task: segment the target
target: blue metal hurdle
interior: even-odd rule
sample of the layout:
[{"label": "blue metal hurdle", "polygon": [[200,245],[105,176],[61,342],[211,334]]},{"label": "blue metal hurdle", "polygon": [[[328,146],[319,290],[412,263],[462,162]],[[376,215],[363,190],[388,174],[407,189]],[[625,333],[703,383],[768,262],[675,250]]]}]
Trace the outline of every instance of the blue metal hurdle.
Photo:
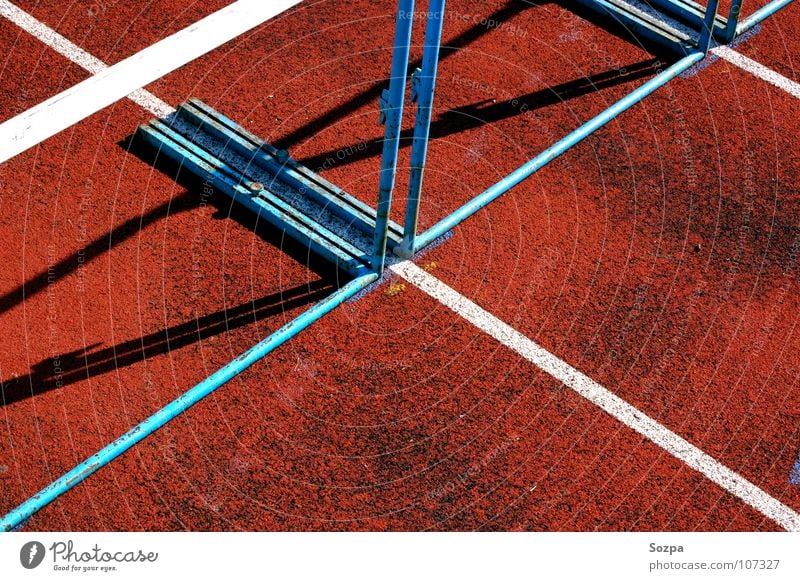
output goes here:
[{"label": "blue metal hurdle", "polygon": [[399,0],[390,86],[380,99],[381,120],[386,124],[380,175],[380,192],[377,209],[372,209],[305,167],[198,100],[188,100],[168,119],[154,120],[140,128],[140,135],[159,151],[215,185],[218,190],[278,228],[353,277],[352,281],[271,335],[18,506],[0,520],[0,531],[12,531],[36,512],[110,462],[379,278],[385,267],[388,251],[408,258],[432,242],[705,57],[713,40],[727,43],[793,1],[776,0],[740,21],[741,0],[734,0],[728,18],[717,17],[718,0],[709,0],[705,8],[690,0],[576,0],[604,20],[626,28],[638,39],[683,56],[676,62],[421,234],[416,233],[429,134],[445,0],[430,0],[422,65],[412,76],[412,97],[418,105],[413,137],[410,187],[403,228],[389,217],[395,180],[415,0]]},{"label": "blue metal hurdle", "polygon": [[[729,43],[767,16],[787,5],[792,0],[776,0],[739,23],[743,0],[733,0],[727,16],[716,15],[716,3],[709,2],[704,6],[693,0],[575,0],[584,8],[597,14],[605,20],[613,22],[630,33],[631,37],[645,44],[653,44],[661,48],[680,54],[690,54],[698,49],[702,49],[702,41],[707,31],[711,31],[714,39],[722,43]],[[714,11],[713,17],[708,13]]]},{"label": "blue metal hurdle", "polygon": [[[679,60],[535,157],[445,217],[421,234],[416,232],[420,193],[411,191],[402,244],[393,250],[401,257],[410,257],[437,239],[602,127],[619,115],[703,59],[714,41],[727,42],[734,39],[790,3],[793,0],[775,0],[741,21],[739,19],[743,0],[733,0],[727,19],[717,16],[719,0],[709,0],[704,7],[690,0],[576,0],[579,4],[613,27],[626,29],[634,41],[660,51],[666,50],[679,56]],[[412,172],[417,171],[412,162]],[[432,99],[433,86],[429,90]],[[418,133],[415,127],[415,140]]]}]

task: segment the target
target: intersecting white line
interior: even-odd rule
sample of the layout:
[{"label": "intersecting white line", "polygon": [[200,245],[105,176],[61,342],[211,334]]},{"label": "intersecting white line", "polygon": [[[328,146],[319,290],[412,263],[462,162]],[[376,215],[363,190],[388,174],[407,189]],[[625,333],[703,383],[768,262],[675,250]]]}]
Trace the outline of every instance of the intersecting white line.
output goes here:
[{"label": "intersecting white line", "polygon": [[94,75],[11,119],[0,124],[0,163],[9,159],[121,99],[127,96],[155,115],[162,117],[172,112],[174,108],[141,88],[214,49],[295,5],[302,0],[239,0],[110,67],[36,19],[6,0],[0,0],[0,14],[56,51]]},{"label": "intersecting white line", "polygon": [[757,62],[737,52],[726,46],[720,46],[711,50],[714,54],[723,59],[767,82],[785,91],[796,98],[800,99],[800,84],[793,81]]},{"label": "intersecting white line", "polygon": [[[0,14],[94,75],[88,79],[0,125],[0,163],[126,96],[155,115],[164,116],[174,111],[173,107],[141,87],[147,84],[293,6],[302,0],[275,0],[269,3],[258,0],[240,0],[173,35],[110,67],[6,0],[0,0]],[[800,531],[800,515],[752,483],[537,344],[410,261],[403,261],[389,266],[391,270],[545,372],[707,478],[789,531]],[[714,48],[717,55],[800,98],[800,86],[780,75],[726,47]]]},{"label": "intersecting white line", "polygon": [[517,353],[551,376],[690,467],[789,531],[800,531],[800,515],[743,477],[725,466],[692,444],[531,340],[410,261],[403,261],[388,267],[394,272],[478,328]]}]

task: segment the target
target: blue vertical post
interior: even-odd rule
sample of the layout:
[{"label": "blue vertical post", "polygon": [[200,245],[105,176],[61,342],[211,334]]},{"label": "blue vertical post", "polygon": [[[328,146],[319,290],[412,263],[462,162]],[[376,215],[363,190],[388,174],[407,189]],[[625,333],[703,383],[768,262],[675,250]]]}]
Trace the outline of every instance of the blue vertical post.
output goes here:
[{"label": "blue vertical post", "polygon": [[708,52],[713,34],[713,30],[715,25],[715,20],[717,15],[719,0],[708,0],[702,31],[701,32],[698,47],[700,51],[704,54]]},{"label": "blue vertical post", "polygon": [[397,253],[404,257],[409,258],[414,254],[423,176],[427,153],[432,112],[445,6],[445,0],[431,0],[428,13],[422,64],[422,68],[415,73],[415,77],[412,81],[412,100],[416,99],[418,108],[415,123],[411,156],[411,171],[404,227],[403,241]]},{"label": "blue vertical post", "polygon": [[727,22],[727,25],[724,34],[724,43],[730,43],[735,38],[737,31],[737,26],[741,11],[742,1],[744,0],[732,0]]},{"label": "blue vertical post", "polygon": [[393,56],[389,89],[383,91],[380,101],[381,119],[386,125],[382,155],[379,197],[376,210],[376,223],[373,248],[372,267],[377,274],[382,274],[384,269],[388,230],[388,222],[395,179],[404,101],[413,20],[414,0],[399,0],[398,7]]}]

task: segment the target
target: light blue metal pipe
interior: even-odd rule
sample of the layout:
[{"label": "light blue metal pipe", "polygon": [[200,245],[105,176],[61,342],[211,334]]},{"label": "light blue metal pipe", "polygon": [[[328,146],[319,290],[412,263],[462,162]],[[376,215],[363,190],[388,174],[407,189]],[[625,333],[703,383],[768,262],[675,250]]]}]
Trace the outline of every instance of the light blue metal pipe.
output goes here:
[{"label": "light blue metal pipe", "polygon": [[385,120],[386,126],[382,154],[379,197],[376,209],[376,223],[371,264],[374,272],[380,274],[384,271],[390,209],[395,179],[403,112],[413,19],[414,0],[399,0],[396,20],[395,43],[392,63],[390,85],[388,91],[384,90],[380,104],[382,120]]},{"label": "light blue metal pipe", "polygon": [[412,256],[416,237],[422,185],[427,153],[440,46],[441,42],[445,0],[431,0],[429,7],[424,49],[421,69],[418,74],[418,84],[417,96],[418,106],[415,123],[411,155],[411,168],[408,197],[405,216],[403,241],[396,253],[407,258]]},{"label": "light blue metal pipe", "polygon": [[779,10],[785,7],[794,0],[774,0],[740,22],[737,28],[737,36],[749,30]]},{"label": "light blue metal pipe", "polygon": [[738,22],[741,12],[742,0],[732,0],[730,9],[727,21],[727,25],[724,34],[723,42],[727,43],[731,42],[735,37],[737,33]]},{"label": "light blue metal pipe", "polygon": [[417,237],[415,252],[423,248],[450,230],[550,162],[634,105],[639,102],[675,77],[704,58],[702,51],[688,55],[654,77],[591,120],[586,123],[534,158],[498,182]]},{"label": "light blue metal pipe", "polygon": [[3,517],[0,521],[0,531],[6,532],[11,530],[62,494],[69,490],[208,395],[258,361],[377,279],[378,275],[372,273],[353,280],[328,297],[317,303],[307,311],[232,361],[101,450],[46,487]]},{"label": "light blue metal pipe", "polygon": [[705,55],[708,51],[710,45],[716,18],[718,10],[719,0],[709,0],[707,4],[706,11],[700,35],[698,47],[701,52]]}]

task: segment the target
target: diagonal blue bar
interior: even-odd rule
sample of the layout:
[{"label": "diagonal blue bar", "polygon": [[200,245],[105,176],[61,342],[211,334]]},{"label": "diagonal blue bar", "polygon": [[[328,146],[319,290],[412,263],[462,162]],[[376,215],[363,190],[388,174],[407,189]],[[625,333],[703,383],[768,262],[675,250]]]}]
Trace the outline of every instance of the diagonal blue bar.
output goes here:
[{"label": "diagonal blue bar", "polygon": [[739,35],[747,31],[781,9],[789,5],[794,0],[774,0],[749,16],[740,21],[737,27],[736,34]]},{"label": "diagonal blue bar", "polygon": [[680,60],[629,94],[597,116],[563,138],[558,142],[471,200],[418,236],[415,251],[420,250],[471,216],[571,148],[658,89],[672,79],[704,58],[704,53],[696,52]]},{"label": "diagonal blue bar", "polygon": [[6,532],[11,530],[57,498],[80,483],[92,474],[113,460],[254,364],[378,278],[377,274],[369,274],[350,282],[268,337],[245,352],[210,376],[142,422],[8,513],[0,521],[0,531]]},{"label": "diagonal blue bar", "polygon": [[445,0],[431,0],[429,7],[422,63],[422,67],[417,78],[419,85],[416,97],[418,106],[413,137],[411,157],[411,170],[402,245],[394,252],[407,258],[412,257],[417,231],[422,185],[427,154],[440,47],[445,6]]}]

